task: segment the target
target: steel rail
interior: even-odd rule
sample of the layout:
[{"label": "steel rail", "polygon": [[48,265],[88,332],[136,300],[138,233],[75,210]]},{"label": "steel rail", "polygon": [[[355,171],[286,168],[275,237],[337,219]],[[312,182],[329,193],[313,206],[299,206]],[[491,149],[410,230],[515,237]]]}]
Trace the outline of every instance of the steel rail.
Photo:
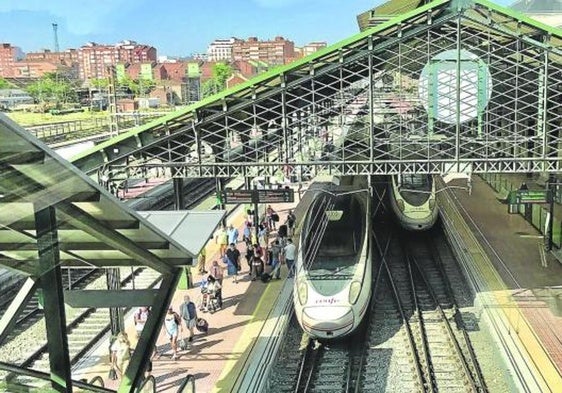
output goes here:
[{"label": "steel rail", "polygon": [[402,323],[406,330],[408,341],[408,343],[414,358],[414,362],[417,380],[420,387],[425,387],[425,380],[423,367],[420,360],[419,353],[416,348],[414,336],[410,325],[406,317],[395,282],[389,266],[386,260],[383,260],[386,272],[389,278],[389,283],[392,289],[394,296],[402,322]]},{"label": "steel rail", "polygon": [[416,316],[418,325],[420,332],[420,336],[423,355],[423,358],[425,362],[425,369],[424,371],[426,383],[424,386],[424,390],[434,392],[438,392],[434,376],[432,364],[429,352],[429,343],[427,338],[425,325],[422,313],[419,306],[415,282],[412,271],[412,257],[406,250],[406,259],[411,290],[412,297],[414,304],[414,312]]},{"label": "steel rail", "polygon": [[[430,251],[433,259],[438,267],[444,282],[445,288],[449,298],[453,304],[455,322],[462,335],[473,369],[471,372],[473,385],[481,392],[486,392],[488,391],[482,371],[477,360],[477,357],[469,337],[456,300],[451,285],[444,268],[443,262],[437,248],[434,240],[428,237],[426,244],[429,244]],[[467,362],[466,357],[464,362]]]}]

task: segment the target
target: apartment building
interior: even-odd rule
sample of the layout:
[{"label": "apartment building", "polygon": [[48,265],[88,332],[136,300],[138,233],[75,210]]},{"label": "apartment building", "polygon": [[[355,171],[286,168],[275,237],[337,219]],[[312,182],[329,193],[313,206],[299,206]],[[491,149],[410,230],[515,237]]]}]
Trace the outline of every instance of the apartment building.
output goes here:
[{"label": "apartment building", "polygon": [[207,60],[212,62],[221,61],[229,61],[233,60],[233,50],[235,43],[244,41],[237,38],[233,37],[229,39],[216,39],[208,46],[207,53]]},{"label": "apartment building", "polygon": [[9,43],[0,43],[0,77],[16,77],[15,72],[13,67],[15,63],[23,59],[24,55],[22,51],[19,47],[13,46]]},{"label": "apartment building", "polygon": [[252,60],[257,61],[262,61],[272,66],[285,64],[291,61],[295,58],[295,49],[294,42],[286,39],[281,36],[277,36],[272,40],[261,41],[256,37],[249,37],[248,40],[239,40],[234,42],[233,47],[233,52],[232,61],[242,60],[248,61]]},{"label": "apartment building", "polygon": [[103,78],[107,76],[107,67],[119,63],[135,64],[136,63],[156,62],[157,58],[157,53],[156,48],[146,45],[138,44],[134,41],[129,40],[113,45],[102,45],[91,42],[79,48],[79,78],[83,80],[87,80],[95,78]]}]

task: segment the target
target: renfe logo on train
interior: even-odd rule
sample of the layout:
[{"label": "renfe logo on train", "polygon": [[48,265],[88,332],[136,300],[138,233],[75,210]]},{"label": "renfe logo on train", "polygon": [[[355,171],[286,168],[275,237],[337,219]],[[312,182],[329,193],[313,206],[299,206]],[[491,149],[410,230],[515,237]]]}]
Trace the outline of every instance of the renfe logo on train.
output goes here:
[{"label": "renfe logo on train", "polygon": [[340,301],[339,299],[333,297],[329,298],[318,299],[314,302],[317,304],[330,304],[339,303]]}]

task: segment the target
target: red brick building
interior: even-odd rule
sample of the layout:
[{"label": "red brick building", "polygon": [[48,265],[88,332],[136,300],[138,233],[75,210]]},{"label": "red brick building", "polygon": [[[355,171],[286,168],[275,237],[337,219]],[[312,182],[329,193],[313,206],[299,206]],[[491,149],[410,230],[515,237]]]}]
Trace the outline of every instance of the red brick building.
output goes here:
[{"label": "red brick building", "polygon": [[79,79],[86,80],[96,78],[103,78],[107,76],[107,65],[115,65],[120,62],[130,64],[150,62],[156,62],[157,58],[157,52],[155,48],[147,45],[138,44],[133,41],[124,41],[114,45],[103,45],[92,43],[82,46],[79,50]]},{"label": "red brick building", "polygon": [[0,77],[16,77],[13,66],[16,62],[23,59],[24,55],[19,47],[13,46],[9,43],[0,43]]},{"label": "red brick building", "polygon": [[56,63],[48,61],[21,61],[16,63],[12,67],[13,77],[22,78],[40,78],[47,73],[53,73],[59,71],[60,65]]},{"label": "red brick building", "polygon": [[65,51],[61,52],[53,52],[47,49],[39,52],[32,52],[26,53],[25,57],[25,61],[36,62],[46,61],[57,64],[61,64],[71,66],[78,63],[79,57],[78,50],[74,49],[69,49]]}]

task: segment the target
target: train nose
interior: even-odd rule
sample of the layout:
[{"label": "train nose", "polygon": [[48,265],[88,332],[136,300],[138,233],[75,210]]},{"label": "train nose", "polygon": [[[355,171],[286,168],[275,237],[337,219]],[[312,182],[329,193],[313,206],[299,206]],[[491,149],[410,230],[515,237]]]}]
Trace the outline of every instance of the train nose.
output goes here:
[{"label": "train nose", "polygon": [[342,336],[346,334],[352,330],[354,323],[354,316],[351,307],[345,306],[335,306],[333,307],[304,307],[302,317],[302,324],[306,331],[311,335],[318,338],[334,338]]}]

